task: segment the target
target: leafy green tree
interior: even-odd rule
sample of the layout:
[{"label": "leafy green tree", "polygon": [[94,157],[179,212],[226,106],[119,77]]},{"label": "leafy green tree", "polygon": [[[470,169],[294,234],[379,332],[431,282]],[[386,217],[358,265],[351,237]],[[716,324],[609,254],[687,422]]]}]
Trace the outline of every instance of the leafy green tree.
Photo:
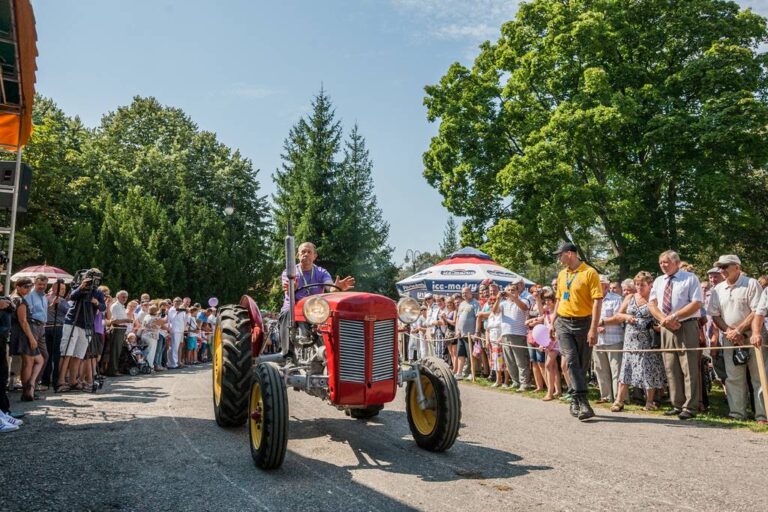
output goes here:
[{"label": "leafy green tree", "polygon": [[20,216],[15,268],[44,261],[72,271],[95,265],[105,272],[105,283],[137,293],[145,291],[157,296],[188,294],[201,302],[214,293],[224,302],[237,300],[245,291],[265,298],[274,273],[269,258],[263,254],[271,239],[267,198],[259,194],[258,172],[250,161],[218,141],[213,133],[201,131],[180,109],[163,106],[153,98],[135,97],[132,103],[105,115],[97,129],[86,130],[77,118],[69,118],[49,98],[37,97],[33,114],[35,128],[23,159],[34,168],[29,214]]},{"label": "leafy green tree", "polygon": [[562,239],[570,239],[617,268],[622,278],[638,268],[655,269],[658,252],[671,246],[689,258],[710,263],[713,253],[737,251],[754,261],[768,261],[768,250],[762,243],[766,214],[768,144],[764,133],[768,120],[768,58],[760,45],[768,41],[765,19],[726,0],[641,0],[630,2],[535,0],[522,4],[515,19],[503,25],[499,41],[483,43],[471,69],[454,63],[438,84],[426,87],[428,118],[441,124],[424,157],[426,180],[440,191],[450,212],[466,217],[461,240],[482,246],[496,258],[522,264],[530,257],[541,263],[550,261],[549,251]]},{"label": "leafy green tree", "polygon": [[440,253],[443,257],[447,257],[452,253],[460,249],[459,242],[457,235],[457,227],[453,216],[449,216],[446,225],[442,241],[440,245]]}]

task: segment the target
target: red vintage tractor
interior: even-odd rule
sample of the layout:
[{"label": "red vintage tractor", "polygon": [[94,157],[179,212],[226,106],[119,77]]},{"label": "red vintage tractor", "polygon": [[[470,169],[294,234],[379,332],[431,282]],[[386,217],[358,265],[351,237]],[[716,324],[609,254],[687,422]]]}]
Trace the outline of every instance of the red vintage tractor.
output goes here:
[{"label": "red vintage tractor", "polygon": [[[412,298],[401,299],[398,303],[384,296],[367,293],[337,291],[302,298],[297,304],[291,299],[287,318],[280,330],[280,353],[264,354],[266,334],[259,308],[251,297],[244,295],[238,304],[220,307],[213,343],[213,404],[217,424],[223,427],[237,427],[247,422],[251,454],[256,465],[263,469],[277,468],[282,464],[287,447],[289,416],[286,390],[290,387],[320,398],[356,419],[368,419],[377,415],[396,395],[397,387],[405,384],[406,412],[410,429],[418,446],[431,451],[445,451],[453,445],[458,434],[461,412],[459,388],[450,370],[441,359],[430,357],[411,365],[400,361],[398,345],[398,319],[405,324],[413,323],[419,315],[419,304]],[[293,298],[296,271],[293,236],[286,238],[286,266],[289,284],[289,297]]]}]

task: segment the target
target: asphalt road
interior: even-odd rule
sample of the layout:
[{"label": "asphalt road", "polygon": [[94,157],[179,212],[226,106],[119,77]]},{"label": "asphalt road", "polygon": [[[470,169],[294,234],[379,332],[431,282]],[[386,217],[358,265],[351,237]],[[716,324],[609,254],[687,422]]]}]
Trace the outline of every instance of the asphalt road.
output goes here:
[{"label": "asphalt road", "polygon": [[563,403],[548,403],[461,383],[463,426],[455,446],[444,454],[433,454],[417,448],[409,433],[402,394],[372,422],[357,421],[313,397],[290,391],[290,439],[285,463],[278,471],[262,472],[252,465],[245,429],[221,429],[214,423],[211,406],[210,365],[153,376],[111,379],[99,394],[48,394],[47,400],[30,404],[17,404],[18,394],[11,395],[16,410],[27,410],[26,425],[16,432],[0,435],[0,509],[9,511],[212,510],[438,510],[442,511],[573,510],[768,510],[768,481],[765,476],[768,457],[768,436],[640,415],[598,412],[598,418],[583,424],[570,417]]}]

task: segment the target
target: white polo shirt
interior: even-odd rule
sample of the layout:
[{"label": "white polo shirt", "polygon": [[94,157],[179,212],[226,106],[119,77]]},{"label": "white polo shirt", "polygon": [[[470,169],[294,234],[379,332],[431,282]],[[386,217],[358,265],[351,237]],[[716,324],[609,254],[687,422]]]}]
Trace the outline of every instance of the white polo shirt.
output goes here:
[{"label": "white polo shirt", "polygon": [[501,335],[511,335],[526,336],[528,331],[525,322],[528,318],[528,313],[531,306],[531,300],[526,296],[520,295],[518,299],[528,305],[528,310],[521,309],[516,303],[509,299],[505,299],[500,303],[501,325]]},{"label": "white polo shirt", "polygon": [[[678,270],[672,279],[671,309],[670,314],[674,313],[693,302],[697,301],[703,304],[703,296],[699,279],[695,274],[682,270]],[[650,293],[649,302],[655,302],[660,310],[663,312],[663,305],[664,293],[668,279],[668,275],[664,274],[655,279]],[[701,308],[686,318],[681,318],[678,320],[684,320],[688,318],[699,318],[701,315]]]},{"label": "white polo shirt", "polygon": [[732,286],[727,280],[720,283],[714,288],[710,295],[707,313],[711,316],[720,316],[728,326],[735,327],[739,324],[752,312],[757,310],[761,299],[762,289],[756,280],[742,274]]}]

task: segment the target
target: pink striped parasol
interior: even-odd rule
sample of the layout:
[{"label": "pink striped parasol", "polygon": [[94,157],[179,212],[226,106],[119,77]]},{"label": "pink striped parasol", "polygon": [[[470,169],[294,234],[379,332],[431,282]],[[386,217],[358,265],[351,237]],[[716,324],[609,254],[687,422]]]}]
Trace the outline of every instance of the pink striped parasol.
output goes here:
[{"label": "pink striped parasol", "polygon": [[73,276],[60,268],[44,264],[43,265],[31,266],[21,270],[11,276],[11,280],[14,281],[24,277],[28,277],[32,279],[41,274],[46,275],[49,284],[53,284],[59,279],[63,279],[65,283],[72,282]]}]

